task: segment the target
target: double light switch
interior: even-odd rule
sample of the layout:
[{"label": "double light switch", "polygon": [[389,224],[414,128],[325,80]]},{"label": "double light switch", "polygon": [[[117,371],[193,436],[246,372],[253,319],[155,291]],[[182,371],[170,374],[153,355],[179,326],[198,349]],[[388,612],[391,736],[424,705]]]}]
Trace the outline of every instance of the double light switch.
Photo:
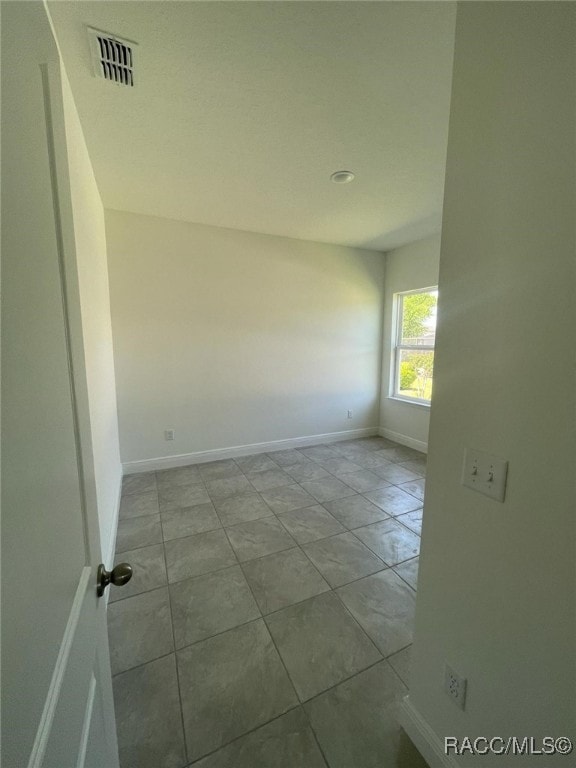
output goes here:
[{"label": "double light switch", "polygon": [[505,496],[508,462],[496,456],[472,449],[466,449],[465,451],[462,481],[463,485],[503,503]]}]

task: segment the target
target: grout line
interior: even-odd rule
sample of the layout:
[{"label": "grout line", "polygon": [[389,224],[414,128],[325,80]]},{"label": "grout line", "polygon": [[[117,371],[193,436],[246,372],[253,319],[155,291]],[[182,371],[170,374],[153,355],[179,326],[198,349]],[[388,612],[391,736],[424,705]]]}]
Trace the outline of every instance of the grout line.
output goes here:
[{"label": "grout line", "polygon": [[392,657],[401,653],[407,649],[412,647],[413,643],[412,641],[400,649],[385,657],[388,661]]},{"label": "grout line", "polygon": [[237,736],[224,744],[194,760],[193,763],[189,763],[187,767],[188,768],[211,756],[234,743],[240,741],[241,739],[254,733],[260,729],[298,709],[303,709],[302,705],[299,703],[288,709],[284,712],[253,728],[239,736]]},{"label": "grout line", "polygon": [[174,650],[176,673],[176,678],[180,713],[180,717],[185,754],[188,760],[187,739],[183,713],[182,694],[179,667],[175,637],[174,620],[174,614],[172,604],[172,596],[169,583],[167,586],[170,617],[170,624],[172,636],[172,641]]},{"label": "grout line", "polygon": [[334,594],[350,617],[360,630],[366,637],[373,646],[376,651],[381,657],[382,660],[386,657],[380,650],[368,632],[360,623],[352,613],[348,607],[344,602],[338,592],[338,588],[333,590]]},{"label": "grout line", "polygon": [[164,653],[159,656],[136,665],[113,675],[112,676],[112,680],[116,679],[135,670],[140,669],[150,664],[173,655],[175,655],[175,651],[173,650],[168,653]]},{"label": "grout line", "polygon": [[330,766],[328,759],[312,726],[309,716],[304,707],[302,707],[306,719],[311,733],[313,738],[324,761],[327,768]]},{"label": "grout line", "polygon": [[296,700],[300,703],[300,700],[294,683],[285,664],[274,639],[263,616],[259,605],[251,585],[244,572],[239,561],[240,567],[253,599],[261,613],[261,619],[273,645],[282,666],[293,689]]},{"label": "grout line", "polygon": [[356,530],[360,530],[360,528],[348,531],[353,534],[357,540],[373,553],[377,557],[381,560],[388,569],[393,569],[393,568],[417,557],[419,557],[419,553],[396,563],[390,564],[384,560],[384,558],[376,551],[374,547],[367,543],[361,540],[354,532]]},{"label": "grout line", "polygon": [[[185,651],[198,645],[205,642],[221,636],[235,630],[239,629],[255,622],[263,620],[261,612],[260,615],[254,618],[249,619],[240,623],[205,637],[199,639],[180,647],[175,648],[175,652],[178,653]],[[256,609],[260,612],[259,607],[255,600]],[[231,567],[237,567],[236,565]]]},{"label": "grout line", "polygon": [[[401,580],[413,591],[416,596],[417,594],[417,588],[416,588],[411,584],[400,574],[395,570],[396,566],[395,565],[392,569]],[[404,561],[405,563],[409,561]],[[416,558],[411,558],[414,559],[418,559]]]},{"label": "grout line", "polygon": [[384,663],[387,661],[385,657],[380,654],[381,658],[362,669],[345,678],[344,678],[333,685],[318,693],[301,703],[305,710],[305,705],[310,703],[333,690],[339,686],[355,678],[380,664]]}]

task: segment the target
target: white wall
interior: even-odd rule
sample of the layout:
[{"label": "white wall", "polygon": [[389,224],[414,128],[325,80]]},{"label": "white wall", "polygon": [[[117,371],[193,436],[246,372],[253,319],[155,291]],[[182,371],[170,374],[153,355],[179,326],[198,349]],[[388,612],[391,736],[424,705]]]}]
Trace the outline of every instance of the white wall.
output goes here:
[{"label": "white wall", "polygon": [[391,377],[393,370],[393,345],[392,341],[394,300],[395,293],[438,285],[438,274],[440,254],[440,234],[407,245],[387,253],[385,267],[384,318],[382,382],[380,421],[381,433],[420,450],[427,450],[430,410],[428,406],[415,403],[407,403],[391,397]]},{"label": "white wall", "polygon": [[[574,735],[575,711],[575,485],[574,291],[575,283],[575,132],[576,6],[568,3],[461,3],[458,10],[440,272],[441,299],[437,340],[434,402],[431,415],[427,493],[425,507],[410,700],[413,708],[439,737]],[[463,452],[467,446],[494,453],[510,461],[507,497],[503,505],[460,486]],[[460,711],[442,691],[445,659],[469,681],[466,711]],[[570,757],[513,759],[494,755],[476,759],[463,756],[461,765],[564,765]]]},{"label": "white wall", "polygon": [[[108,210],[106,216],[122,461],[127,462],[362,428],[377,428],[380,385],[383,255],[366,251],[198,225]],[[164,429],[176,429],[176,441],[165,442]],[[353,419],[347,419],[347,409],[353,410]]]},{"label": "white wall", "polygon": [[74,228],[85,362],[95,483],[102,552],[106,563],[110,566],[113,559],[122,471],[119,448],[117,406],[112,337],[104,212],[81,127],[67,78],[63,73],[63,99]]}]

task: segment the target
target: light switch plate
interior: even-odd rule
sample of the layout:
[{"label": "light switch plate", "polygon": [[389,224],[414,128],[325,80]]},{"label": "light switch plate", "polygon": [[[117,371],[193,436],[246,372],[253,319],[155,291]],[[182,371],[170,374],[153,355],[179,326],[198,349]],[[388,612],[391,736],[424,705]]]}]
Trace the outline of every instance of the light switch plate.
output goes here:
[{"label": "light switch plate", "polygon": [[496,456],[473,449],[467,448],[464,455],[464,462],[462,480],[462,485],[492,498],[500,502],[504,502],[506,486],[508,462]]}]

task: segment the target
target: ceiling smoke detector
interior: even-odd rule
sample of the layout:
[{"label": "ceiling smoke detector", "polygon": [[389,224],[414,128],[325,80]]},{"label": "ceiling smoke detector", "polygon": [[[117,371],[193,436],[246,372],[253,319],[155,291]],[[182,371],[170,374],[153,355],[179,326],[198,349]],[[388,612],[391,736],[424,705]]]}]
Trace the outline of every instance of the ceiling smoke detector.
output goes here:
[{"label": "ceiling smoke detector", "polygon": [[330,177],[331,181],[338,184],[345,184],[351,182],[355,177],[354,173],[344,170],[333,172],[333,174]]},{"label": "ceiling smoke detector", "polygon": [[95,76],[121,85],[134,87],[134,48],[137,44],[131,41],[120,38],[112,34],[88,27],[88,32],[94,72]]}]

